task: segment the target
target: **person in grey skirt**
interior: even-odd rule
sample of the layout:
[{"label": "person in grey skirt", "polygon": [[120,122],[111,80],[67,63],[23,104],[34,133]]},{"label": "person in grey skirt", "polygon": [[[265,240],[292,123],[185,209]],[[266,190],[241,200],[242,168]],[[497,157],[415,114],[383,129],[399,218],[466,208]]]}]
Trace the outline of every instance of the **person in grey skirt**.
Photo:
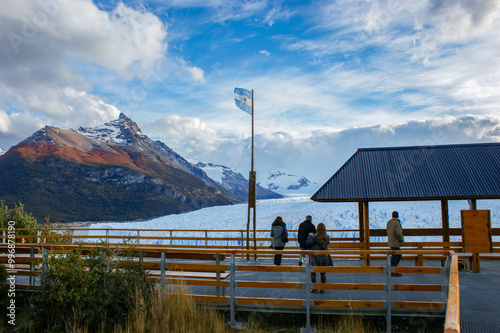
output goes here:
[{"label": "person in grey skirt", "polygon": [[[272,245],[275,250],[283,250],[285,246],[286,242],[288,242],[288,233],[286,227],[286,225],[281,216],[277,216],[272,225],[270,236],[273,238]],[[281,266],[282,255],[277,253],[274,258],[274,265]]]}]

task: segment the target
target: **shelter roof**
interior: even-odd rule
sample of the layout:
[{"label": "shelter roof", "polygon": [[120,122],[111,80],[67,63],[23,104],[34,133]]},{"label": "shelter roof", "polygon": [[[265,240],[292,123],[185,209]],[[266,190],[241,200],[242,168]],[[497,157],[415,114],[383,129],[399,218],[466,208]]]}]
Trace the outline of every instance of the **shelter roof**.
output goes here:
[{"label": "shelter roof", "polygon": [[500,199],[500,143],[484,143],[482,144],[469,144],[407,147],[363,148],[356,151],[345,163],[310,199],[316,201],[334,202],[349,201],[382,201],[461,199]]}]

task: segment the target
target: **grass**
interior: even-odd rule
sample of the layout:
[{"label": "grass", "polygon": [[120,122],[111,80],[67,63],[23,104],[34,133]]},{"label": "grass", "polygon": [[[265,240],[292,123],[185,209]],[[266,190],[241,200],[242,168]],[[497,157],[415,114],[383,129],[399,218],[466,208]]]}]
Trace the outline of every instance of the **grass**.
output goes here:
[{"label": "grass", "polygon": [[[208,332],[217,333],[231,332],[231,328],[228,323],[223,314],[210,307],[200,307],[195,302],[187,293],[186,287],[182,285],[170,285],[166,286],[160,286],[152,291],[149,306],[146,305],[143,297],[137,297],[135,307],[131,312],[124,327],[115,326],[113,333],[160,333],[169,332],[202,333]],[[89,333],[86,327],[78,328],[75,332]],[[100,332],[104,333],[104,329]]]}]

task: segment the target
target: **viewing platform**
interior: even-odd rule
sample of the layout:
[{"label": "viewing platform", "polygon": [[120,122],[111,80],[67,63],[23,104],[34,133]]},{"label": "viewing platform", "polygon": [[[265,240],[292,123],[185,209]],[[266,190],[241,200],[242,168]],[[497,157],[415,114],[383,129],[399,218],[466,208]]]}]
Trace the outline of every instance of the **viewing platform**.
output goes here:
[{"label": "viewing platform", "polygon": [[[272,258],[278,252],[261,245],[255,250],[246,250],[243,232],[234,230],[236,237],[208,236],[215,230],[204,231],[205,237],[181,235],[172,229],[167,236],[150,236],[146,230],[128,230],[127,237],[115,235],[113,230],[104,230],[102,235],[82,235],[78,229],[54,229],[50,230],[38,230],[30,235],[16,235],[23,243],[16,243],[16,269],[9,274],[16,274],[16,290],[37,290],[44,256],[64,257],[67,252],[80,251],[84,257],[94,248],[111,248],[119,257],[127,253],[127,260],[134,261],[146,269],[152,283],[185,284],[195,300],[229,312],[231,323],[236,324],[236,314],[240,312],[277,313],[292,313],[304,316],[304,327],[310,327],[311,315],[343,315],[358,314],[385,318],[388,332],[392,332],[392,318],[403,318],[418,329],[426,325],[443,323],[443,331],[450,332],[500,332],[500,288],[497,283],[500,279],[499,242],[492,241],[492,253],[464,253],[460,242],[407,242],[401,251],[390,251],[385,242],[371,242],[369,251],[365,249],[365,244],[350,240],[337,241],[334,230],[328,231],[332,238],[328,253],[333,257],[334,267],[311,267],[306,264],[298,266],[298,257],[301,252],[311,256],[319,251],[303,251],[292,245],[285,247],[281,266],[274,266]],[[311,283],[310,273],[326,272],[326,283]],[[404,256],[398,267],[390,267],[389,258],[392,253],[400,253]],[[8,244],[2,244],[2,260],[6,263],[8,256]],[[270,241],[269,237],[259,237],[257,241],[267,245]],[[312,289],[323,289],[325,293],[310,293]],[[166,240],[169,244],[149,244]],[[296,238],[290,237],[290,244],[296,244]],[[185,242],[202,244],[186,246]],[[199,229],[184,232],[200,233]],[[399,278],[391,273],[402,273]]]}]

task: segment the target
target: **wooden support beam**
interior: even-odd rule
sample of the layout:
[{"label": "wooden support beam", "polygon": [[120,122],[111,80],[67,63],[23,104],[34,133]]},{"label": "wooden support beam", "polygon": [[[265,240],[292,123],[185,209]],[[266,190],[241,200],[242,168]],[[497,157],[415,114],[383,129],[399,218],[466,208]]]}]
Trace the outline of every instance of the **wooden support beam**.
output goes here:
[{"label": "wooden support beam", "polygon": [[364,215],[363,202],[359,201],[361,202],[358,202],[358,210],[359,228],[359,237],[360,243],[363,243],[365,239],[364,226]]},{"label": "wooden support beam", "polygon": [[477,210],[477,203],[476,199],[470,199],[470,206],[471,210]]},{"label": "wooden support beam", "polygon": [[441,200],[441,208],[442,226],[443,232],[442,236],[443,242],[448,242],[450,241],[449,228],[449,217],[448,200]]},{"label": "wooden support beam", "polygon": [[[368,201],[364,201],[366,202],[363,202],[364,220],[365,240],[365,250],[369,250],[370,248],[370,239],[369,218],[369,206]],[[365,257],[365,264],[366,266],[370,266],[370,256],[367,254]]]}]

